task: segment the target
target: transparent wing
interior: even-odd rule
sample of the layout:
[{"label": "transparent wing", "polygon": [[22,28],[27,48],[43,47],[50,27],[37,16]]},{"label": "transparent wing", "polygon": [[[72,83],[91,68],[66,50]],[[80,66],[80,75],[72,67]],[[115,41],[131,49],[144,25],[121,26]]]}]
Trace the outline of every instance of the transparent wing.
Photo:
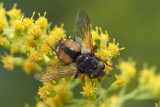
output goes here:
[{"label": "transparent wing", "polygon": [[63,78],[70,76],[71,76],[77,73],[77,68],[75,63],[73,63],[71,64],[63,67],[57,68],[55,68],[52,66],[47,67],[46,71],[44,72],[40,72],[34,75],[34,77],[36,80],[43,81],[49,81],[58,79]]},{"label": "transparent wing", "polygon": [[93,44],[91,32],[91,27],[90,23],[89,18],[86,12],[82,10],[79,10],[77,16],[75,24],[75,28],[74,30],[75,34],[75,38],[77,42],[81,43],[82,47],[82,52],[84,49],[84,53],[93,53]]}]

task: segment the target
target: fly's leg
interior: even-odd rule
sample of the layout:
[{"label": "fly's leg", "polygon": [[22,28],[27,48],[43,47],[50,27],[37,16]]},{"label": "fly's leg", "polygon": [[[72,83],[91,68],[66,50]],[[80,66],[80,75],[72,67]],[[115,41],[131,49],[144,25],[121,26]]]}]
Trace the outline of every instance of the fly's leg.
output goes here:
[{"label": "fly's leg", "polygon": [[74,79],[78,78],[81,74],[79,71],[75,74]]}]

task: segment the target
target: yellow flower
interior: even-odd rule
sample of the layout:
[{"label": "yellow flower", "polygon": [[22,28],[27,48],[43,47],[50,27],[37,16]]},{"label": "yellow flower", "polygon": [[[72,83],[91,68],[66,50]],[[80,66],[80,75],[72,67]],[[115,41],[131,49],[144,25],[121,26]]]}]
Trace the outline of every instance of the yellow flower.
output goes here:
[{"label": "yellow flower", "polygon": [[[49,44],[51,46],[54,48],[55,48],[54,45],[55,40],[54,40],[52,36],[47,36],[44,41],[43,45],[42,46],[42,51],[45,55],[50,54],[48,55],[53,55],[53,50],[47,45]],[[47,44],[47,43],[48,43],[48,44]]]},{"label": "yellow flower", "polygon": [[39,56],[39,52],[34,49],[31,49],[30,54],[28,54],[30,62],[36,62],[41,60],[41,57]]},{"label": "yellow flower", "polygon": [[95,88],[95,84],[92,85],[91,82],[88,84],[84,86],[86,87],[83,87],[83,92],[80,93],[83,94],[83,98],[85,95],[87,97],[91,96],[95,93],[96,93],[97,88]]},{"label": "yellow flower", "polygon": [[154,73],[155,71],[155,67],[151,67],[153,68],[145,68],[141,71],[140,72],[139,78],[139,82],[143,90],[147,90],[147,91],[151,92],[154,97],[160,97],[160,83],[159,85],[160,81],[160,74],[156,74]]},{"label": "yellow flower", "polygon": [[23,20],[24,28],[26,31],[33,26],[34,22],[34,19],[33,18],[35,14],[35,13],[34,11],[31,18],[24,18]]},{"label": "yellow flower", "polygon": [[35,19],[29,18],[24,18],[23,21],[24,27],[26,31],[33,26],[34,22],[33,24],[34,20]]},{"label": "yellow flower", "polygon": [[106,48],[107,42],[109,41],[109,37],[107,31],[104,32],[106,33],[103,33],[101,27],[100,29],[100,33],[101,31],[100,38],[100,48],[102,49]]},{"label": "yellow flower", "polygon": [[12,42],[12,46],[10,50],[11,51],[11,55],[12,54],[19,51],[21,46],[16,44],[20,43],[22,40],[23,39],[18,39]]},{"label": "yellow flower", "polygon": [[109,61],[107,61],[107,65],[108,64],[107,66],[105,63],[105,71],[108,75],[109,71],[110,71],[114,68],[109,66],[108,65],[111,65],[112,67],[112,63],[109,59]]},{"label": "yellow flower", "polygon": [[28,36],[27,35],[26,40],[24,43],[25,46],[29,49],[36,46],[36,44],[33,36]]},{"label": "yellow flower", "polygon": [[69,87],[70,85],[70,83],[63,82],[61,83],[60,83],[54,86],[54,89],[58,96],[60,96],[61,100],[65,102],[68,102],[71,98],[73,95],[73,94]]},{"label": "yellow flower", "polygon": [[92,32],[91,30],[92,34],[93,45],[96,45],[96,40],[99,40],[100,38],[98,28],[97,26],[95,30],[93,28]]},{"label": "yellow flower", "polygon": [[13,22],[13,25],[14,29],[17,33],[21,33],[24,28],[22,20],[17,20]]},{"label": "yellow flower", "polygon": [[109,47],[108,47],[111,52],[111,55],[115,57],[115,56],[120,55],[119,50],[123,50],[124,48],[125,47],[121,48],[117,47],[119,46],[119,43],[115,44],[115,39],[113,39],[113,43],[109,43]]},{"label": "yellow flower", "polygon": [[155,103],[155,107],[160,107],[160,102],[156,102],[158,103]]},{"label": "yellow flower", "polygon": [[158,75],[157,75],[153,78],[152,79],[152,86],[150,86],[154,96],[156,97],[160,97],[160,74]]},{"label": "yellow flower", "polygon": [[153,81],[155,77],[154,70],[155,72],[155,67],[151,67],[153,68],[148,69],[150,68],[144,68],[141,72],[140,70],[139,81],[141,85],[148,85],[149,87],[152,86],[154,81]]},{"label": "yellow flower", "polygon": [[8,41],[7,38],[0,35],[0,46],[6,49],[10,48],[11,46],[9,39]]},{"label": "yellow flower", "polygon": [[3,40],[7,38],[0,36],[0,45],[1,47],[4,43],[3,42],[5,41]]},{"label": "yellow flower", "polygon": [[95,31],[93,28],[92,33],[92,37],[93,41],[98,40],[100,39],[99,34],[98,28],[97,26]]},{"label": "yellow flower", "polygon": [[5,25],[1,19],[0,21],[0,36],[3,32],[5,27]]},{"label": "yellow flower", "polygon": [[3,62],[5,68],[10,70],[11,72],[13,70],[15,65],[14,66],[13,60],[13,56],[9,55],[5,55],[7,56],[3,56],[1,61]]},{"label": "yellow flower", "polygon": [[82,106],[83,107],[95,107],[97,106],[91,103],[88,103]]},{"label": "yellow flower", "polygon": [[38,95],[40,95],[40,98],[47,98],[45,97],[49,96],[50,92],[49,91],[48,92],[49,88],[48,86],[42,86],[44,87],[39,87],[39,90]]},{"label": "yellow flower", "polygon": [[115,76],[117,80],[117,84],[121,86],[126,86],[126,78],[123,76],[121,75],[117,76],[119,75],[115,75]]},{"label": "yellow flower", "polygon": [[100,104],[100,106],[98,107],[111,107],[107,104],[106,103],[105,101],[104,103]]},{"label": "yellow flower", "polygon": [[0,3],[0,18],[1,18],[5,17],[6,13],[6,11],[3,7],[3,3]]},{"label": "yellow flower", "polygon": [[29,60],[25,61],[25,62],[23,66],[24,70],[26,73],[30,73],[34,68],[34,63]]},{"label": "yellow flower", "polygon": [[110,51],[109,51],[105,49],[101,49],[100,51],[96,53],[97,57],[102,59],[105,60],[109,60],[110,55],[111,55]]},{"label": "yellow flower", "polygon": [[36,107],[48,107],[45,103],[41,102],[38,102],[36,105]]},{"label": "yellow flower", "polygon": [[6,11],[4,7],[3,9],[3,3],[0,3],[0,20],[2,20],[5,25],[5,27],[8,27],[8,21],[6,15]]},{"label": "yellow flower", "polygon": [[59,95],[54,96],[56,97],[47,97],[45,101],[44,101],[47,106],[48,107],[62,107],[62,103],[61,98]]},{"label": "yellow flower", "polygon": [[119,96],[115,95],[111,96],[110,98],[108,98],[106,102],[109,106],[110,107],[110,106],[113,107],[118,107],[119,103],[120,103],[120,99]]},{"label": "yellow flower", "polygon": [[35,24],[40,26],[41,29],[43,29],[47,27],[48,25],[48,20],[44,17],[46,16],[46,12],[45,12],[43,17],[40,16],[40,13],[38,13],[39,17],[36,21]]},{"label": "yellow flower", "polygon": [[136,72],[135,65],[136,63],[132,61],[124,62],[126,61],[121,61],[119,65],[119,68],[122,73],[122,75],[126,77],[128,80],[135,77],[136,76]]},{"label": "yellow flower", "polygon": [[42,34],[42,29],[41,31],[40,26],[34,25],[29,31],[29,35],[30,35],[34,37],[34,39],[36,39],[40,38]]},{"label": "yellow flower", "polygon": [[12,9],[6,13],[10,16],[10,17],[14,19],[15,18],[20,18],[22,14],[21,15],[21,10],[20,9],[16,9],[17,5],[16,3],[15,3]]},{"label": "yellow flower", "polygon": [[44,86],[50,86],[54,84],[55,84],[57,83],[53,80],[54,81],[44,81],[42,82]]},{"label": "yellow flower", "polygon": [[64,24],[62,24],[61,27],[59,27],[55,26],[54,28],[51,32],[51,36],[53,36],[54,40],[57,41],[58,41],[63,38],[66,38],[65,31],[63,28]]}]

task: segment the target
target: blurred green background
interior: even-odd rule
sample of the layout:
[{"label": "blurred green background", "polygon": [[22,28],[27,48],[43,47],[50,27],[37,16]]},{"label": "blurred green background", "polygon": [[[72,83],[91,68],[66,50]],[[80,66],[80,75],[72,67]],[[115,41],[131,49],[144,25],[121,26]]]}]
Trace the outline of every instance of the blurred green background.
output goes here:
[{"label": "blurred green background", "polygon": [[[8,10],[11,9],[14,3],[18,3],[18,8],[22,9],[22,12],[25,13],[25,16],[31,17],[33,11],[43,14],[45,10],[47,13],[46,18],[55,25],[61,25],[61,23],[64,23],[64,27],[70,35],[74,35],[73,31],[75,23],[76,14],[79,9],[84,9],[88,13],[93,29],[97,26],[102,27],[103,31],[107,30],[111,38],[116,38],[116,41],[120,43],[120,47],[125,47],[125,50],[121,51],[121,55],[116,59],[121,58],[126,60],[130,57],[133,57],[134,60],[137,61],[137,66],[138,70],[142,69],[143,63],[146,62],[150,65],[157,65],[157,71],[160,70],[159,66],[160,66],[159,60],[160,50],[160,1],[158,0],[98,0],[53,0],[0,0],[4,3],[4,7]],[[33,75],[27,75],[20,69],[16,69],[11,72],[4,69],[2,63],[0,63],[0,107],[23,107],[26,102],[33,105],[36,103],[35,98],[40,82],[34,80]],[[141,107],[142,105],[148,107],[154,107],[155,101],[149,101],[128,101],[125,105],[125,107]],[[0,54],[4,51],[0,47]],[[38,17],[37,13],[34,18]],[[119,63],[116,60],[115,63]]]}]

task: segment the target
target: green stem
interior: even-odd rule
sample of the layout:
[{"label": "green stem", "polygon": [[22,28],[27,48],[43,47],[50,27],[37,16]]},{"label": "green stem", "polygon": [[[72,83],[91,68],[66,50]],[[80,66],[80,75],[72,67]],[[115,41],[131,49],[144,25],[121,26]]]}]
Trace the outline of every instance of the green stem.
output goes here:
[{"label": "green stem", "polygon": [[108,96],[108,92],[112,89],[110,88],[109,88],[106,90],[102,88],[101,88],[99,92],[100,92],[100,96],[97,98],[96,102],[97,102],[103,98]]},{"label": "green stem", "polygon": [[119,107],[123,107],[124,102],[127,100],[131,99],[135,97],[139,91],[137,88],[135,89],[130,93],[126,95],[122,96],[124,95],[120,96],[121,97],[120,100],[121,98],[120,102]]},{"label": "green stem", "polygon": [[80,82],[80,80],[78,79],[75,80],[74,78],[74,82],[71,83],[70,88],[72,89],[76,87]]}]

